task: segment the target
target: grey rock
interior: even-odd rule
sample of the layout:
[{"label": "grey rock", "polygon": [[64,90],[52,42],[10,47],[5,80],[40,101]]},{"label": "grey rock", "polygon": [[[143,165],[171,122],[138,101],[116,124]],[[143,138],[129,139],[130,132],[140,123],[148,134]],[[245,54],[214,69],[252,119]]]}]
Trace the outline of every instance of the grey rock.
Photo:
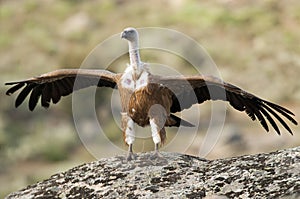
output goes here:
[{"label": "grey rock", "polygon": [[292,148],[264,154],[248,155],[224,159],[208,160],[192,156],[174,153],[162,153],[164,158],[152,160],[152,153],[144,153],[138,154],[137,159],[132,161],[126,161],[126,156],[118,156],[84,164],[73,168],[65,172],[59,173],[52,176],[48,179],[8,195],[7,198],[75,198],[149,198],[213,198],[217,199],[226,198],[300,198],[300,147]]}]

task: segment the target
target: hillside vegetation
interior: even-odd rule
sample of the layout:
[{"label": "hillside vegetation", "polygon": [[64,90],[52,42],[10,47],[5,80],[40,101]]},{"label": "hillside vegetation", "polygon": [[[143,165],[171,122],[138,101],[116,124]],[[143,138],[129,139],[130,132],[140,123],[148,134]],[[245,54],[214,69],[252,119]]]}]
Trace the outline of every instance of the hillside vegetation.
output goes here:
[{"label": "hillside vegetation", "polygon": [[[300,0],[277,1],[273,0],[263,1],[256,0],[252,1],[220,0],[216,1],[176,0],[152,0],[151,3],[137,0],[128,1],[122,0],[93,0],[88,1],[68,0],[63,1],[53,0],[40,1],[36,0],[21,1],[13,0],[1,0],[0,5],[0,68],[1,72],[0,85],[1,96],[0,115],[0,197],[19,188],[50,176],[53,173],[67,169],[84,162],[89,162],[95,158],[85,148],[78,137],[72,117],[72,97],[67,97],[58,104],[51,106],[48,110],[38,107],[34,112],[30,112],[26,102],[17,109],[13,108],[16,95],[11,97],[5,96],[6,87],[5,82],[31,77],[60,68],[79,68],[87,55],[100,43],[114,34],[120,33],[125,27],[160,27],[173,29],[188,35],[204,47],[216,64],[223,79],[260,96],[287,107],[296,114],[296,121],[300,121],[300,85],[299,80],[300,66]],[[252,122],[247,116],[228,107],[224,129],[219,142],[206,158],[214,158],[261,152],[300,145],[299,127],[291,126],[295,135],[291,136],[284,132],[279,137],[272,131],[266,134],[258,123]],[[172,151],[198,155],[200,145],[210,120],[210,103],[201,106],[201,129],[195,138],[189,134],[176,136],[176,129],[167,129],[170,143],[174,139]],[[105,120],[108,131],[107,137],[120,148],[126,150],[120,131],[113,120]],[[104,110],[110,103],[111,91],[97,92],[97,112],[100,118],[109,118]],[[151,139],[138,141],[136,151],[147,151],[153,148]],[[158,57],[145,52],[142,56],[144,60],[164,64],[164,56]],[[102,142],[96,146],[100,155],[107,156],[111,148]],[[179,147],[183,139],[194,139],[191,145],[184,150]],[[121,67],[112,67],[115,72],[123,72],[125,65]],[[184,62],[179,60],[175,65],[185,67]],[[99,68],[105,68],[110,66],[102,66],[99,62]],[[120,63],[126,63],[125,56]]]}]

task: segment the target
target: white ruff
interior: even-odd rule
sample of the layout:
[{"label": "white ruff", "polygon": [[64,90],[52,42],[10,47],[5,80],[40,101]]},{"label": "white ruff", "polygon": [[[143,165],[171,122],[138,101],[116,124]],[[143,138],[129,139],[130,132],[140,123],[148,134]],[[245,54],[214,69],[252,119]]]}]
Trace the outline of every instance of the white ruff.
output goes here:
[{"label": "white ruff", "polygon": [[132,67],[128,66],[123,75],[122,76],[121,83],[122,87],[133,91],[135,88],[135,83],[133,79],[132,72],[133,74],[133,70]]},{"label": "white ruff", "polygon": [[153,117],[151,120],[150,118],[150,123],[152,135],[153,142],[156,144],[160,143],[161,141],[161,139],[158,131],[159,127],[155,124]]},{"label": "white ruff", "polygon": [[139,79],[138,79],[136,83],[136,88],[134,89],[139,89],[143,87],[147,86],[148,82],[148,72],[144,71],[141,75]]},{"label": "white ruff", "polygon": [[125,141],[128,145],[133,144],[133,143],[135,140],[134,124],[133,120],[130,118],[128,118],[127,127],[125,131]]},{"label": "white ruff", "polygon": [[148,82],[148,73],[147,71],[143,71],[138,80],[134,81],[133,76],[133,68],[129,66],[124,73],[122,77],[121,84],[123,88],[129,89],[133,91],[137,89],[139,89],[143,87],[147,86]]}]

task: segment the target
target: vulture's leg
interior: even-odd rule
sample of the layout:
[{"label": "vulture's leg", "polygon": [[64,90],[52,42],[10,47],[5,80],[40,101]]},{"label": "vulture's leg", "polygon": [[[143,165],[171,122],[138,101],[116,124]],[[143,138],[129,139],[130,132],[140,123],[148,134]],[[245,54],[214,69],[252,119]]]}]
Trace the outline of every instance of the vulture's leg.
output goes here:
[{"label": "vulture's leg", "polygon": [[127,114],[128,113],[122,113],[122,129],[125,143],[128,145],[128,149],[127,160],[131,160],[136,158],[135,154],[133,152],[133,148],[132,150],[133,144],[133,143],[135,140],[134,122],[133,121]]},{"label": "vulture's leg", "polygon": [[133,144],[129,144],[127,158],[128,161],[135,159],[136,159],[136,156],[133,152],[132,148]]},{"label": "vulture's leg", "polygon": [[153,158],[160,158],[164,157],[160,154],[159,149],[160,144],[163,143],[166,137],[165,127],[160,128],[160,125],[155,121],[158,121],[154,118],[152,118],[151,120],[150,118],[150,123],[152,134],[152,138],[155,145],[155,149]]},{"label": "vulture's leg", "polygon": [[160,130],[159,134],[161,139],[161,142],[156,144],[155,143],[155,147],[154,158],[163,158],[162,154],[159,152],[159,145],[164,143],[164,141],[166,137],[166,132],[164,127]]},{"label": "vulture's leg", "polygon": [[154,104],[156,105],[152,105],[150,109],[148,114],[150,119],[149,121],[151,129],[152,134],[152,138],[155,145],[155,149],[154,158],[161,157],[163,156],[159,153],[159,145],[164,143],[166,138],[166,134],[164,126],[166,121],[167,115],[167,114],[164,107],[163,106],[159,104]]}]

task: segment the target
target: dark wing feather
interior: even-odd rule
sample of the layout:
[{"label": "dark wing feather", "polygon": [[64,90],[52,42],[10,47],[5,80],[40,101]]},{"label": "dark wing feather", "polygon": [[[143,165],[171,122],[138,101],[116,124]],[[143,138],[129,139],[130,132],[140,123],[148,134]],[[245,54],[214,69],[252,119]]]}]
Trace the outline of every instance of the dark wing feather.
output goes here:
[{"label": "dark wing feather", "polygon": [[39,84],[33,88],[29,99],[29,108],[31,111],[35,109],[33,108],[35,108],[40,97],[42,93],[42,90],[45,85],[43,84]]},{"label": "dark wing feather", "polygon": [[[25,99],[27,96],[32,90],[36,85],[34,83],[30,83],[25,86],[25,87],[20,93],[17,98],[15,102],[15,107],[17,107],[21,104],[22,104]],[[25,85],[24,83],[23,85]]]},{"label": "dark wing feather", "polygon": [[[280,116],[269,107],[267,106],[263,106],[274,116],[275,116],[276,119],[279,120],[282,125],[292,134],[293,134],[290,128],[289,127]],[[280,134],[279,130],[277,133]]]},{"label": "dark wing feather", "polygon": [[59,99],[60,101],[61,95],[59,89],[59,85],[58,87],[57,82],[53,82],[49,83],[52,85],[51,93],[52,97],[52,100],[54,104],[58,103]]},{"label": "dark wing feather", "polygon": [[74,91],[88,87],[92,86],[117,88],[117,82],[120,77],[120,74],[116,74],[105,70],[64,69],[61,69],[36,77],[21,81],[11,82],[6,83],[6,85],[14,85],[5,94],[10,95],[14,93],[18,90],[22,89],[18,96],[16,100],[15,106],[17,107],[22,104],[26,97],[30,94],[29,103],[29,109],[33,111],[41,97],[41,105],[46,108],[50,106],[51,99],[54,104],[58,102],[62,97],[70,94]]},{"label": "dark wing feather", "polygon": [[267,111],[263,108],[262,107],[261,111],[263,114],[264,115],[268,118],[267,119],[271,124],[277,133],[280,135],[280,131],[276,123]]},{"label": "dark wing feather", "polygon": [[233,85],[211,76],[191,76],[185,77],[181,76],[173,77],[152,76],[149,82],[158,84],[162,87],[168,88],[172,99],[172,104],[170,111],[173,113],[181,111],[190,107],[194,104],[200,104],[207,100],[219,100],[228,101],[233,108],[240,111],[245,111],[249,117],[253,120],[257,119],[266,131],[269,131],[267,120],[279,135],[280,131],[272,116],[278,120],[282,124],[284,128],[292,134],[292,131],[279,114],[290,121],[297,126],[297,121],[293,118],[294,114],[285,108],[262,99],[239,88]]},{"label": "dark wing feather", "polygon": [[48,84],[46,84],[44,88],[45,89],[42,89],[41,105],[46,108],[48,108],[50,105],[51,98],[52,88],[52,83]]},{"label": "dark wing feather", "polygon": [[8,91],[7,89],[6,95],[11,95],[12,94],[21,88],[26,84],[24,83],[19,83],[9,89]]}]

